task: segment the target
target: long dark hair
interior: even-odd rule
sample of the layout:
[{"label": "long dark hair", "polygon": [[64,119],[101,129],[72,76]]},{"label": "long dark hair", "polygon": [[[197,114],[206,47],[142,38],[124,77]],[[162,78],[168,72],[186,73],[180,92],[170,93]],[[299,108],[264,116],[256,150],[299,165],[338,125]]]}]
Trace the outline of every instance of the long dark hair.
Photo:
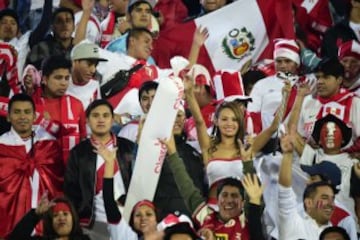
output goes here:
[{"label": "long dark hair", "polygon": [[[217,106],[217,108],[215,112],[215,120],[219,119],[220,114],[222,110],[226,109],[230,109],[234,114],[238,123],[239,127],[234,140],[237,148],[239,150],[238,154],[240,154],[240,147],[237,140],[239,139],[243,141],[244,139],[245,134],[244,113],[239,107],[237,103],[233,102],[227,102],[223,102]],[[214,125],[213,133],[210,147],[208,151],[208,152],[211,156],[217,149],[217,145],[221,142],[221,134],[218,126]]]},{"label": "long dark hair", "polygon": [[[79,237],[83,235],[82,229],[81,229],[78,215],[73,205],[70,200],[64,197],[58,197],[53,200],[53,202],[58,203],[62,202],[66,204],[70,207],[70,211],[72,216],[72,229],[70,233],[70,237],[73,238]],[[43,221],[44,231],[43,236],[45,237],[54,238],[59,237],[57,233],[55,231],[53,227],[53,211],[50,209],[44,216]]]}]

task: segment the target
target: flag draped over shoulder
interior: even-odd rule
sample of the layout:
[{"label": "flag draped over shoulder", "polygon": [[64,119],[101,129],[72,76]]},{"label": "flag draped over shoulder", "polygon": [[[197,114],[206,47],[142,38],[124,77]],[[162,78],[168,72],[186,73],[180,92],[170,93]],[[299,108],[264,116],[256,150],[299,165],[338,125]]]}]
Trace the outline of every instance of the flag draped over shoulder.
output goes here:
[{"label": "flag draped over shoulder", "polygon": [[[0,236],[5,237],[22,217],[33,207],[33,200],[37,203],[39,199],[46,190],[50,199],[62,194],[64,168],[57,142],[53,140],[42,140],[34,144],[33,149],[33,153],[26,153],[25,146],[13,146],[0,144],[0,197],[1,201],[0,206],[0,215],[7,221],[2,221],[0,225]],[[37,179],[38,185],[36,186],[37,190],[32,188],[30,179],[35,179],[34,171],[37,171]]]},{"label": "flag draped over shoulder", "polygon": [[188,22],[176,25],[172,28],[160,32],[159,38],[155,41],[153,55],[159,67],[169,67],[169,62],[172,56],[180,55],[188,58],[192,42],[194,31],[198,26],[207,27],[209,32],[209,37],[205,43],[205,46],[201,48],[198,63],[202,64],[208,68],[211,73],[224,68],[236,69],[240,69],[243,64],[251,58],[253,62],[266,58],[272,58],[273,52],[273,39],[278,38],[289,38],[293,39],[295,36],[291,4],[291,0],[284,0],[280,1],[276,0],[238,0],[218,10]]}]

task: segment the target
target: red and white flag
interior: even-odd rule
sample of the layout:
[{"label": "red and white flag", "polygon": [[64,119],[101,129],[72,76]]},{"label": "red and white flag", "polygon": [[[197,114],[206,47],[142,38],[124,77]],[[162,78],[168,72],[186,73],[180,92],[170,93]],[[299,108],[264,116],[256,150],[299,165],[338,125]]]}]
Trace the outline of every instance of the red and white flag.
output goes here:
[{"label": "red and white flag", "polygon": [[[0,94],[5,97],[10,97],[15,94],[20,93],[20,88],[18,72],[17,63],[18,58],[17,54],[18,54],[14,47],[7,43],[4,42],[0,43],[0,82],[5,81],[1,83],[0,84],[3,88],[6,86],[10,87],[9,88],[10,93],[7,93],[5,89],[4,89],[0,89]],[[5,82],[6,80],[7,82],[6,84]]]},{"label": "red and white flag", "polygon": [[238,0],[218,10],[186,23],[177,25],[172,28],[160,32],[159,38],[155,41],[154,46],[153,56],[160,67],[169,67],[169,60],[174,56],[178,55],[188,57],[191,46],[194,30],[200,26],[208,28],[209,33],[209,37],[200,51],[198,62],[208,68],[211,73],[224,68],[231,69],[240,69],[244,62],[252,58],[253,62],[266,58],[272,58],[273,52],[273,39],[278,38],[294,38],[293,18],[291,8],[291,0]]},{"label": "red and white flag", "polygon": [[301,29],[304,32],[304,36],[308,47],[314,51],[318,52],[320,49],[322,41],[322,36],[325,32],[329,28],[334,24],[329,6],[330,5],[329,0],[294,0],[295,18]]}]

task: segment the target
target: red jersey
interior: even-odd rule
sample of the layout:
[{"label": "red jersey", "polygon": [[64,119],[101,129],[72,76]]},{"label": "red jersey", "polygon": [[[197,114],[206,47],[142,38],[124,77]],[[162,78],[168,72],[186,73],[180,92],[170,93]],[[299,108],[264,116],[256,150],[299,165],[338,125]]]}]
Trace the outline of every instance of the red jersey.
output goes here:
[{"label": "red jersey", "polygon": [[214,211],[205,204],[197,213],[195,213],[193,218],[196,223],[203,228],[208,228],[212,230],[216,236],[216,240],[249,240],[250,236],[244,214],[243,214],[236,218],[231,219],[225,223],[220,220],[217,216],[218,213]]},{"label": "red jersey", "polygon": [[[63,159],[66,165],[66,163],[69,155],[69,151],[77,144],[79,143],[82,138],[86,138],[87,135],[86,130],[86,122],[85,113],[81,101],[69,95],[65,95],[57,99],[51,99],[40,97],[34,96],[34,101],[36,106],[37,118],[35,124],[38,124],[45,128],[48,132],[55,136],[58,140],[63,152]],[[48,112],[51,118],[50,121],[44,119],[44,112]]]}]

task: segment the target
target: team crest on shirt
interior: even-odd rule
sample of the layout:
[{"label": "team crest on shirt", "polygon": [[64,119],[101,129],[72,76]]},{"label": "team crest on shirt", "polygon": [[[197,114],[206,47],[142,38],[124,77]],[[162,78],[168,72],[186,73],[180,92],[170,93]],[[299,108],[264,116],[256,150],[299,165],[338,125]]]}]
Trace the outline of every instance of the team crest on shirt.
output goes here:
[{"label": "team crest on shirt", "polygon": [[217,233],[215,234],[216,236],[216,240],[229,240],[228,235],[229,234],[223,234],[219,233],[221,234]]},{"label": "team crest on shirt", "polygon": [[224,53],[230,58],[235,60],[239,60],[239,61],[248,56],[252,54],[250,53],[255,49],[254,45],[255,43],[255,39],[252,33],[245,28],[247,27],[243,27],[240,29],[235,28],[231,30],[230,30],[226,37],[225,36],[222,42],[222,45]]}]

